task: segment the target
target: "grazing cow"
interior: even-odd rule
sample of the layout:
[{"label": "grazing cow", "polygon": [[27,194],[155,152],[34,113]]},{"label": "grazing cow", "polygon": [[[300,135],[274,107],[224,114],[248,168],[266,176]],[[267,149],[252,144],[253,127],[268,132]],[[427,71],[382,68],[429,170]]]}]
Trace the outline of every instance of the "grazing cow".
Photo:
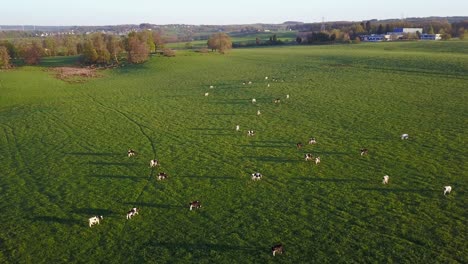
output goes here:
[{"label": "grazing cow", "polygon": [[257,110],[257,115],[261,115],[261,114],[260,110]]},{"label": "grazing cow", "polygon": [[444,191],[444,195],[449,194],[450,194],[450,193],[452,189],[452,187],[450,186],[445,186],[444,189],[445,187]]},{"label": "grazing cow", "polygon": [[193,201],[189,203],[190,207],[190,210],[194,209],[193,208],[197,209],[201,208],[201,204],[200,201],[196,200],[198,201]]},{"label": "grazing cow", "polygon": [[275,256],[276,254],[280,254],[284,253],[284,246],[281,244],[276,244],[278,245],[274,245],[271,249],[272,251],[272,255]]},{"label": "grazing cow", "polygon": [[251,85],[252,83],[252,81],[249,81],[248,84]]},{"label": "grazing cow", "polygon": [[132,218],[134,216],[138,214],[139,209],[137,208],[132,208],[131,210],[127,212],[126,218],[127,220]]},{"label": "grazing cow", "polygon": [[251,101],[252,103],[256,103],[256,99],[254,97]]},{"label": "grazing cow", "polygon": [[299,149],[303,147],[303,144],[300,142],[296,144],[296,147]]},{"label": "grazing cow", "polygon": [[268,77],[265,77],[265,80],[268,80]]},{"label": "grazing cow", "polygon": [[274,101],[274,103],[280,103],[280,99],[278,98],[277,97]]},{"label": "grazing cow", "polygon": [[407,134],[402,134],[401,137],[402,140],[405,140],[409,138],[409,135]]},{"label": "grazing cow", "polygon": [[246,85],[246,82],[241,83],[244,85]]},{"label": "grazing cow", "polygon": [[166,173],[162,172],[161,171],[158,175],[157,179],[160,180],[164,180],[168,178],[168,175]]},{"label": "grazing cow", "polygon": [[286,98],[289,99],[289,94],[288,95],[287,93]]},{"label": "grazing cow", "polygon": [[212,85],[210,85],[209,88],[212,89],[215,87]]},{"label": "grazing cow", "polygon": [[310,138],[308,142],[308,144],[316,144],[317,143],[315,138]]},{"label": "grazing cow", "polygon": [[364,148],[363,148],[360,150],[361,156],[367,155],[368,153],[368,149]]},{"label": "grazing cow", "polygon": [[248,130],[247,132],[248,136],[254,136],[255,134],[256,133],[252,130]]},{"label": "grazing cow", "polygon": [[236,131],[240,131],[240,126],[238,125],[236,125]]},{"label": "grazing cow", "polygon": [[384,176],[383,177],[383,182],[381,183],[385,184],[388,184],[389,178],[389,177],[390,176],[386,175]]},{"label": "grazing cow", "polygon": [[258,172],[250,174],[252,175],[252,180],[256,181],[261,179],[262,178],[262,174]]},{"label": "grazing cow", "polygon": [[320,161],[320,157],[316,157],[315,160],[315,164],[318,165],[319,164],[321,160]]},{"label": "grazing cow", "polygon": [[268,82],[267,87],[270,87],[270,84]]},{"label": "grazing cow", "polygon": [[203,95],[205,96],[209,96],[209,93],[207,92]]},{"label": "grazing cow", "polygon": [[313,159],[313,155],[311,153],[307,153],[304,155],[305,161],[308,161]]},{"label": "grazing cow", "polygon": [[136,154],[136,153],[133,149],[129,149],[127,153],[129,158],[130,157],[137,155]]},{"label": "grazing cow", "polygon": [[160,165],[159,161],[155,159],[151,160],[150,161],[150,167],[155,167]]},{"label": "grazing cow", "polygon": [[89,219],[89,227],[91,227],[96,224],[100,224],[100,220],[104,219],[103,218],[103,216],[94,216],[90,218]]}]

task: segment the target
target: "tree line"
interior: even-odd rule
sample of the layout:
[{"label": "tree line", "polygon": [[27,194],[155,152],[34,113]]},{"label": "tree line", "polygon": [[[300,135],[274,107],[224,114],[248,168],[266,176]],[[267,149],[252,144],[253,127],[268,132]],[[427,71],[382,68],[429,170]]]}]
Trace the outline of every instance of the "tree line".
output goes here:
[{"label": "tree line", "polygon": [[0,68],[7,68],[11,66],[13,61],[17,63],[24,63],[28,65],[35,65],[39,63],[42,57],[53,56],[71,56],[80,55],[81,64],[106,66],[119,64],[121,60],[125,60],[129,63],[142,63],[148,60],[150,54],[155,52],[160,49],[166,54],[170,54],[170,52],[164,50],[164,42],[159,32],[148,31],[132,32],[126,36],[122,36],[100,33],[95,33],[83,36],[53,36],[44,38],[40,40],[30,38],[11,41],[6,40],[0,41]]}]

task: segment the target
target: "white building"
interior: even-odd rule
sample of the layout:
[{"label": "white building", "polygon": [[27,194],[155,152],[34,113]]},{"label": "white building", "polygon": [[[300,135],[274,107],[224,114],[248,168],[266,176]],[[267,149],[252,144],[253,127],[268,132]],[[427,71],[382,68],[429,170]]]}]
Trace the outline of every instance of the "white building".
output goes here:
[{"label": "white building", "polygon": [[421,34],[420,39],[423,40],[440,40],[442,39],[441,34]]}]

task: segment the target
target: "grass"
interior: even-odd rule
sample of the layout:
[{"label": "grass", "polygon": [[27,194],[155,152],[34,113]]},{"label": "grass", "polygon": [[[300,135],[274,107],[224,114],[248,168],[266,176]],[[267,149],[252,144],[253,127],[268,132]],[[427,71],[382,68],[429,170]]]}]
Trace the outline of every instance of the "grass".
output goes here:
[{"label": "grass", "polygon": [[[468,57],[459,41],[430,44],[394,43],[306,47],[287,47],[234,50],[227,55],[201,54],[180,51],[175,58],[156,57],[146,64],[105,71],[103,77],[83,83],[71,84],[55,79],[51,73],[36,67],[24,67],[0,73],[0,159],[2,163],[0,182],[0,205],[3,211],[0,238],[0,263],[81,263],[86,262],[125,263],[339,263],[467,263],[466,165]],[[268,248],[280,241],[287,253],[273,258]],[[303,154],[309,152],[321,157],[322,163],[316,166],[303,160]],[[130,221],[125,220],[125,213],[134,206],[142,208],[140,214]],[[100,225],[89,228],[86,220],[93,215],[105,216]],[[306,143],[309,137],[317,137],[318,145],[295,149],[296,142]],[[188,202],[199,199],[203,207],[197,211],[188,211]],[[159,183],[154,177],[161,171],[168,173],[170,179]],[[262,172],[264,179],[254,183],[249,176],[256,171]],[[161,168],[149,169],[149,159],[160,159]],[[135,159],[125,157],[128,147],[140,153]],[[359,157],[360,147],[369,148],[369,157]],[[445,184],[454,188],[446,198],[442,195]],[[390,175],[390,184],[384,187],[381,183],[384,174]],[[245,131],[253,128],[258,133],[249,139]],[[285,80],[280,82],[265,81],[264,76]],[[406,142],[398,138],[403,132],[411,136]],[[253,80],[253,85],[242,86],[243,80]],[[272,104],[274,98],[282,98],[281,104]],[[257,98],[257,104],[252,106],[251,98]],[[233,129],[240,124],[242,133]],[[254,115],[259,108],[262,116]]]}]

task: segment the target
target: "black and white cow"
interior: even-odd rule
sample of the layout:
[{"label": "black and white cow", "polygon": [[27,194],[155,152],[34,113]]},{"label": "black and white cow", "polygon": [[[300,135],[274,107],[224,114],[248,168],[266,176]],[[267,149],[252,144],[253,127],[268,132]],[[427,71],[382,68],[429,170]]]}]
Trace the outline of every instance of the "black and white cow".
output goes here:
[{"label": "black and white cow", "polygon": [[360,150],[361,156],[368,155],[368,149],[367,148],[363,148]]},{"label": "black and white cow", "polygon": [[407,134],[402,134],[401,137],[402,140],[405,140],[409,138],[409,135]]},{"label": "black and white cow", "polygon": [[89,219],[89,227],[91,227],[96,224],[100,224],[100,220],[104,219],[103,218],[103,216],[94,216],[90,218]]},{"label": "black and white cow", "polygon": [[161,171],[158,175],[157,179],[160,180],[164,180],[168,178],[168,175],[166,173],[162,172]]},{"label": "black and white cow", "polygon": [[316,144],[317,143],[315,138],[313,137],[314,138],[310,138],[308,142],[308,144]]},{"label": "black and white cow", "polygon": [[247,133],[248,136],[254,136],[255,135],[255,131],[251,130],[248,130]]},{"label": "black and white cow", "polygon": [[159,161],[155,159],[151,160],[150,161],[150,167],[155,167],[160,165]]},{"label": "black and white cow", "polygon": [[130,157],[137,155],[136,154],[136,153],[133,149],[129,149],[127,152],[129,158]]},{"label": "black and white cow", "polygon": [[256,173],[252,173],[251,176],[252,176],[252,180],[256,181],[259,180],[263,177],[261,173],[257,172]]},{"label": "black and white cow", "polygon": [[201,202],[197,200],[198,201],[193,201],[189,203],[190,209],[191,211],[194,207],[194,209],[197,209],[201,208]]},{"label": "black and white cow", "polygon": [[315,164],[318,165],[321,161],[320,157],[316,157],[315,160]]},{"label": "black and white cow", "polygon": [[311,153],[307,153],[304,155],[305,161],[309,161],[313,159],[314,158],[312,154]]},{"label": "black and white cow", "polygon": [[284,246],[281,244],[276,244],[278,245],[274,245],[271,249],[273,257],[274,256],[277,254],[283,254],[284,252]]},{"label": "black and white cow", "polygon": [[274,101],[274,103],[280,103],[280,99],[278,98],[277,97]]},{"label": "black and white cow", "polygon": [[129,211],[128,212],[126,216],[126,219],[130,219],[134,216],[138,214],[139,210],[138,208],[133,208]]}]

